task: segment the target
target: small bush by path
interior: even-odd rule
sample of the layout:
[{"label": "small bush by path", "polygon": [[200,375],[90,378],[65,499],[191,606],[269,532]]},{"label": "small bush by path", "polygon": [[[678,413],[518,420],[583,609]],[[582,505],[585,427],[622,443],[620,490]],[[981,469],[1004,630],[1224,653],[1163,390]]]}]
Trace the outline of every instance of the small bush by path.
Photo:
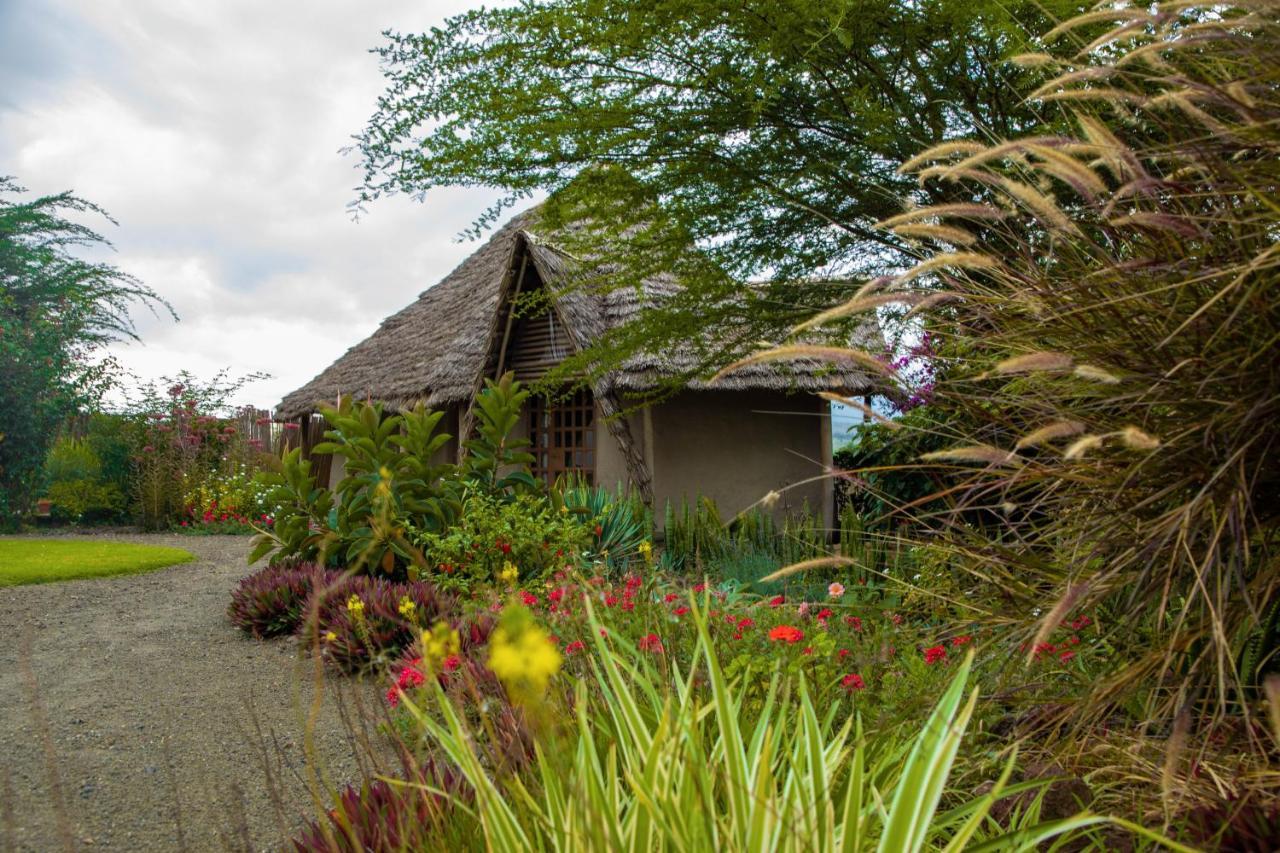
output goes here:
[{"label": "small bush by path", "polygon": [[131,574],[154,570],[192,561],[194,556],[184,549],[112,541],[20,538],[0,538],[0,587]]}]

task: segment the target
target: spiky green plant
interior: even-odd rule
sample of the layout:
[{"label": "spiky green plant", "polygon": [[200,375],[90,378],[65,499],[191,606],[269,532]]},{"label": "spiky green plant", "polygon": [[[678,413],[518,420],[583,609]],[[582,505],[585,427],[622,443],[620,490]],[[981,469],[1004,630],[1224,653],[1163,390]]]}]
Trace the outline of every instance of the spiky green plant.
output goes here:
[{"label": "spiky green plant", "polygon": [[696,598],[691,600],[699,627],[699,641],[689,673],[676,672],[669,687],[634,654],[596,631],[592,678],[575,686],[573,723],[555,748],[537,747],[537,777],[497,778],[479,759],[466,724],[441,690],[431,712],[413,708],[421,724],[475,792],[474,813],[480,836],[473,846],[494,851],[558,850],[915,851],[938,845],[945,849],[1030,850],[1093,825],[1121,822],[1086,812],[1058,821],[1040,822],[1038,797],[1008,826],[991,818],[992,805],[1004,797],[1043,788],[1044,782],[1009,784],[1013,761],[985,795],[964,797],[946,791],[947,780],[978,697],[964,692],[972,657],[968,657],[914,740],[869,740],[846,707],[815,708],[803,680],[792,685],[775,676],[763,707],[753,718],[745,717],[741,693],[724,675]]}]

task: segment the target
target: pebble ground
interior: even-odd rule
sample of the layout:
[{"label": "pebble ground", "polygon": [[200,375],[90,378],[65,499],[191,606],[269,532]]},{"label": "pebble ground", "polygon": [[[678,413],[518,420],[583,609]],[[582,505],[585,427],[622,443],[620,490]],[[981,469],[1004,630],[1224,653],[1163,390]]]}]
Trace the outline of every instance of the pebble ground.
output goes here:
[{"label": "pebble ground", "polygon": [[141,575],[0,588],[0,850],[277,850],[314,810],[310,767],[322,775],[321,790],[355,778],[379,738],[369,732],[378,707],[375,687],[344,678],[323,678],[311,760],[304,741],[317,683],[314,666],[292,639],[257,642],[232,627],[225,614],[231,588],[250,571],[245,562],[248,540],[243,537],[109,534],[122,540],[182,547],[198,556],[194,562]]}]

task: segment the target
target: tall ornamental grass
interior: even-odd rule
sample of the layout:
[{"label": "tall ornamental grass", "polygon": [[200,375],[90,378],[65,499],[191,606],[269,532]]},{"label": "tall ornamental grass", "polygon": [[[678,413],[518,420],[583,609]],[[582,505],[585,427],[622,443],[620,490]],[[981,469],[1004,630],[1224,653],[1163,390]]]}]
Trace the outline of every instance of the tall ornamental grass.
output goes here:
[{"label": "tall ornamental grass", "polygon": [[[879,226],[917,241],[922,261],[900,275],[871,282],[852,300],[803,324],[797,332],[896,302],[910,305],[961,359],[938,387],[933,404],[953,423],[973,425],[971,436],[925,458],[963,477],[952,493],[964,509],[983,507],[1005,518],[996,540],[955,520],[955,540],[994,594],[990,620],[1022,623],[1026,655],[1074,612],[1098,615],[1118,664],[1062,712],[1097,733],[1115,728],[1118,709],[1129,732],[1168,738],[1170,758],[1157,770],[1167,793],[1194,785],[1220,796],[1236,796],[1238,779],[1202,772],[1207,749],[1274,755],[1277,746],[1263,710],[1268,673],[1280,671],[1280,562],[1277,521],[1280,516],[1280,244],[1280,5],[1270,0],[1224,3],[1107,4],[1054,28],[1040,39],[1044,50],[1015,60],[1044,69],[1047,82],[1029,94],[1047,120],[1016,139],[952,140],[909,160],[901,169],[951,193],[952,202],[908,209]],[[814,354],[871,365],[866,353],[825,350]],[[816,348],[796,344],[753,356],[761,361]]]}]

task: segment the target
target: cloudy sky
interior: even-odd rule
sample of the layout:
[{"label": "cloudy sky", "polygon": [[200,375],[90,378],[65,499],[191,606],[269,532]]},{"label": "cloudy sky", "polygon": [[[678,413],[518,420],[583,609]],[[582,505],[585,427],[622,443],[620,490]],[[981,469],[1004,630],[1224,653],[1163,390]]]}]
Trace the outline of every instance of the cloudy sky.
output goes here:
[{"label": "cloudy sky", "polygon": [[239,373],[266,371],[274,378],[249,386],[242,401],[269,406],[300,385],[455,266],[477,244],[458,241],[459,232],[496,196],[483,190],[440,191],[421,204],[402,198],[380,201],[357,224],[346,209],[359,178],[356,159],[338,152],[362,127],[382,86],[376,58],[369,54],[387,28],[418,32],[474,4],[468,0],[0,0],[0,174],[11,174],[35,193],[71,190],[109,210],[120,226],[102,225],[117,249],[112,259],[172,302],[181,322],[135,312],[143,344],[118,347],[115,354],[129,371],[150,379],[187,369],[205,377],[226,366]]}]

